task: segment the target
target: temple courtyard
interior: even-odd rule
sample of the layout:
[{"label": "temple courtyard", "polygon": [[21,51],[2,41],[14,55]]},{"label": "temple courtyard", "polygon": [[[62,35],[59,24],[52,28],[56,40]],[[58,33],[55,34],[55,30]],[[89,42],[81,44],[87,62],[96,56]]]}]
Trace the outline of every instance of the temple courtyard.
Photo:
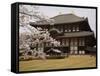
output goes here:
[{"label": "temple courtyard", "polygon": [[69,55],[71,56],[61,59],[49,59],[41,60],[43,59],[37,60],[33,60],[23,61],[19,61],[19,71],[31,71],[42,70],[46,70],[61,69],[65,69],[80,68],[86,68],[90,67],[88,68],[92,67],[96,67],[96,57],[95,56],[85,55]]}]

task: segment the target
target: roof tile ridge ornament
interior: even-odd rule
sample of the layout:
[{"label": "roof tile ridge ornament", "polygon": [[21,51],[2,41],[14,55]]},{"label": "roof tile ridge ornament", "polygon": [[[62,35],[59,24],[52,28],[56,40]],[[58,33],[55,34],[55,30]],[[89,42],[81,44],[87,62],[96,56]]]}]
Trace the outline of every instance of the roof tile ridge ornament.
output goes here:
[{"label": "roof tile ridge ornament", "polygon": [[88,21],[88,17],[84,18],[87,20],[85,21]]},{"label": "roof tile ridge ornament", "polygon": [[76,13],[72,10],[71,9],[71,14],[75,15],[74,14]]},{"label": "roof tile ridge ornament", "polygon": [[58,15],[62,15],[62,14],[61,10]]},{"label": "roof tile ridge ornament", "polygon": [[84,17],[79,17],[81,16],[76,15],[74,10],[71,10],[71,13],[69,13],[81,19],[84,19]]}]

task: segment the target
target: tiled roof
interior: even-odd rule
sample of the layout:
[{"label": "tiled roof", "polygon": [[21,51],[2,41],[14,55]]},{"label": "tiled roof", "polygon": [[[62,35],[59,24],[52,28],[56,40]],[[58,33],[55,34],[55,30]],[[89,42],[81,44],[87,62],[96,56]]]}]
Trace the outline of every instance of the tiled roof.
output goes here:
[{"label": "tiled roof", "polygon": [[[67,23],[71,23],[83,21],[85,20],[85,18],[77,16],[73,14],[60,14],[62,15],[58,15],[51,18],[50,19],[54,20],[54,22],[53,20],[54,24],[58,24]],[[49,25],[47,24],[51,25],[47,22],[45,21],[47,20],[40,20],[42,21],[38,21],[34,23],[32,22],[29,24],[34,25]]]},{"label": "tiled roof", "polygon": [[70,23],[82,21],[85,19],[83,17],[79,17],[73,14],[61,14],[63,15],[58,15],[54,17],[50,18],[53,19],[54,19],[55,23],[55,24],[64,23]]}]

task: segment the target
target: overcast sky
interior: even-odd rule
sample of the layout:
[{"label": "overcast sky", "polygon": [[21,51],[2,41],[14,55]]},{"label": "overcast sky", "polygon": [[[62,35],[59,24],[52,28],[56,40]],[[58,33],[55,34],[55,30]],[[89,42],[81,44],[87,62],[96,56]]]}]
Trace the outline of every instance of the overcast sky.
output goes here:
[{"label": "overcast sky", "polygon": [[[72,13],[78,16],[83,17],[88,17],[88,20],[91,28],[94,32],[96,35],[96,11],[97,10],[93,9],[88,8],[90,9],[83,8],[79,8],[67,7],[63,7],[49,6],[39,6],[39,9],[38,9],[41,13],[42,14],[46,16],[51,17],[61,14],[65,14]],[[31,9],[29,5],[26,5],[26,6],[30,11],[32,8]]]}]

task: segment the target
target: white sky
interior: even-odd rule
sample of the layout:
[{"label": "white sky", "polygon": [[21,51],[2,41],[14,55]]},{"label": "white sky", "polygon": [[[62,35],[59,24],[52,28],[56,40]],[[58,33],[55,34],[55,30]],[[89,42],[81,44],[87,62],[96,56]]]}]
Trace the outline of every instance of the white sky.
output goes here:
[{"label": "white sky", "polygon": [[[65,14],[72,13],[78,16],[83,17],[88,17],[88,20],[91,28],[94,32],[96,36],[96,11],[97,10],[93,9],[88,8],[90,9],[84,8],[79,8],[67,7],[63,7],[49,6],[39,6],[39,9],[40,13],[46,16],[51,17],[61,14]],[[27,7],[30,11],[32,8],[28,5],[26,5],[26,9]]]}]

